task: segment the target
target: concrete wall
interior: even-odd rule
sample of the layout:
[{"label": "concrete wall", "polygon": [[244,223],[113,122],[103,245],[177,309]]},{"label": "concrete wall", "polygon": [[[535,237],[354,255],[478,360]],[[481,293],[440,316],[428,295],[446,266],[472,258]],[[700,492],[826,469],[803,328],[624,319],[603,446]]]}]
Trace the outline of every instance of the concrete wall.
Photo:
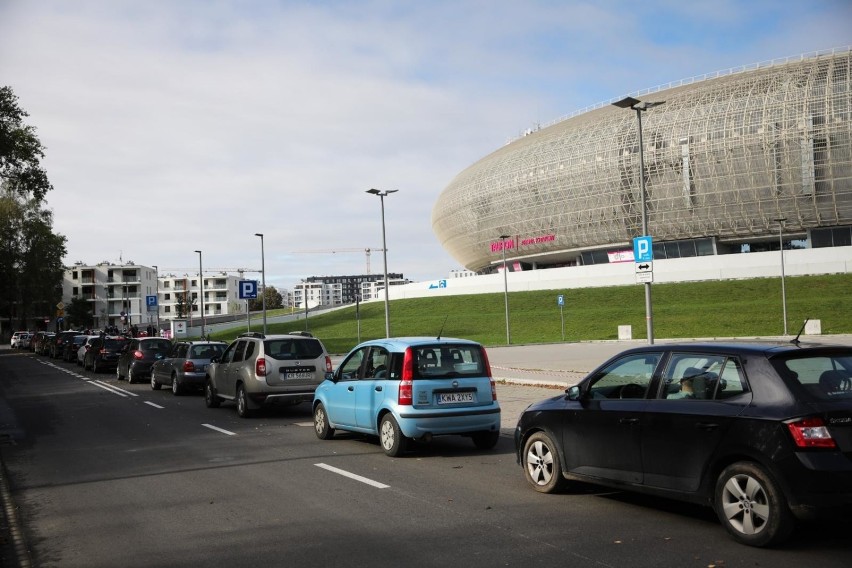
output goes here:
[{"label": "concrete wall", "polygon": [[[653,266],[654,283],[740,279],[781,276],[781,258],[778,251],[770,252],[719,255],[654,261]],[[507,273],[509,292],[616,286],[636,284],[635,262],[560,268]],[[427,281],[390,287],[390,300],[409,298],[504,292],[504,279],[501,273],[464,278]],[[784,270],[787,277],[808,275],[852,272],[852,247],[833,247],[814,249],[801,249],[784,251]]]}]

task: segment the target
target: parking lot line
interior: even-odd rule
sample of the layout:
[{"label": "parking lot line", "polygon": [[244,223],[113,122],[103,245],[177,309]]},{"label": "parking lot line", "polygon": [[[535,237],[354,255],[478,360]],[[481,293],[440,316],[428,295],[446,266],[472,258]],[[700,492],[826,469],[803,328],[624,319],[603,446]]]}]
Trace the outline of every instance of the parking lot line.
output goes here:
[{"label": "parking lot line", "polygon": [[389,488],[390,486],[350,472],[321,463],[316,464],[316,466],[326,470],[352,479],[380,489]]}]

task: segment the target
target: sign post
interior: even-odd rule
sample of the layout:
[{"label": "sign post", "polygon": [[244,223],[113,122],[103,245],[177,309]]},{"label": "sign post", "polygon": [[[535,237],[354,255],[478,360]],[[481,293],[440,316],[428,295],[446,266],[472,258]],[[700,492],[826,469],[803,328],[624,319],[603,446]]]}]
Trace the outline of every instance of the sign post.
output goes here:
[{"label": "sign post", "polygon": [[652,237],[647,235],[633,238],[634,253],[634,257],[636,272],[636,279],[637,283],[643,283],[645,288],[646,325],[647,335],[649,344],[654,344],[652,307],[651,296],[651,284],[653,281],[653,248]]},{"label": "sign post", "polygon": [[256,280],[240,280],[238,286],[238,295],[239,299],[245,299],[246,305],[247,331],[251,332],[250,325],[250,320],[249,299],[256,299],[258,292],[258,284]]},{"label": "sign post", "polygon": [[563,312],[564,302],[564,296],[561,294],[557,296],[557,303],[559,307],[560,313],[561,324],[562,340],[564,343],[565,339],[565,333],[564,316]]}]

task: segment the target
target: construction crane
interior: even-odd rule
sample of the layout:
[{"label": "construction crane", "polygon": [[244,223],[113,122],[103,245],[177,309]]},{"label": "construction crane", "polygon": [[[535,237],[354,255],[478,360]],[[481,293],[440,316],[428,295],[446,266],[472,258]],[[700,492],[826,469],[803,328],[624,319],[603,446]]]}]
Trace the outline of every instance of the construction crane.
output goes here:
[{"label": "construction crane", "polygon": [[368,247],[364,248],[346,248],[324,249],[290,251],[288,252],[292,254],[325,254],[348,253],[365,253],[366,261],[366,274],[369,275],[371,274],[370,262],[371,252],[376,251],[383,252],[384,249],[377,247]]}]

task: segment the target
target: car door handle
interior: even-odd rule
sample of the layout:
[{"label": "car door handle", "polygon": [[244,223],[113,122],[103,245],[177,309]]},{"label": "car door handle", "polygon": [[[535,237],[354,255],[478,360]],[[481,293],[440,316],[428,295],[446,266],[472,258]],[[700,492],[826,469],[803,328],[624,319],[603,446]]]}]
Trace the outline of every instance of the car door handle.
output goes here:
[{"label": "car door handle", "polygon": [[375,389],[376,392],[382,392],[383,388],[382,386],[376,386]]},{"label": "car door handle", "polygon": [[623,418],[618,420],[620,424],[631,425],[640,423],[638,418]]},{"label": "car door handle", "polygon": [[696,423],[696,427],[700,429],[708,431],[714,430],[720,426],[716,423],[698,422],[700,423]]}]

